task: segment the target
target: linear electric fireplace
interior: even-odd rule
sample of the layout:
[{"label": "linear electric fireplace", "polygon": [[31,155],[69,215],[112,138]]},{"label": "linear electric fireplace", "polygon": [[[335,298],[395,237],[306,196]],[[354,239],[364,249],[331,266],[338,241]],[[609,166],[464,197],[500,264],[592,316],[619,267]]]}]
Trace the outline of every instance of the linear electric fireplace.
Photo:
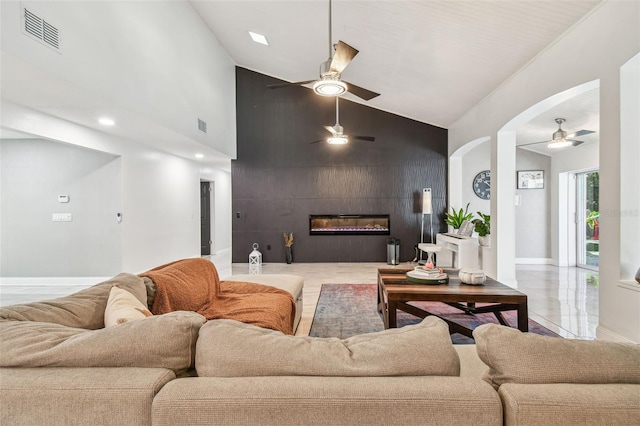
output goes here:
[{"label": "linear electric fireplace", "polygon": [[388,213],[387,215],[309,215],[310,235],[390,235],[390,221]]}]

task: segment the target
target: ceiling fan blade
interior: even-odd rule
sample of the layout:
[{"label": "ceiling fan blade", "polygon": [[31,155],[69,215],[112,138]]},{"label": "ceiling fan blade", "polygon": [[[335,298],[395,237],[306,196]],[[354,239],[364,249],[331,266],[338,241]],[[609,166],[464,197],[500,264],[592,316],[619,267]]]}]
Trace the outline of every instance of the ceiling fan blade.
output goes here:
[{"label": "ceiling fan blade", "polygon": [[539,144],[546,143],[554,142],[552,140],[548,140],[546,141],[542,141],[525,144],[518,145],[516,146],[517,148],[527,146]]},{"label": "ceiling fan blade", "polygon": [[567,135],[566,139],[572,139],[572,138],[581,136],[593,133],[595,133],[595,131],[585,130],[584,129],[577,132]]},{"label": "ceiling fan blade", "polygon": [[310,144],[315,144],[317,143],[324,142],[327,140],[325,139],[319,139],[321,140],[316,140],[309,143]]},{"label": "ceiling fan blade", "polygon": [[369,136],[350,136],[350,138],[359,140],[368,141],[372,142],[375,141],[375,137]]},{"label": "ceiling fan blade", "polygon": [[339,40],[330,66],[330,70],[335,72],[341,74],[343,70],[347,67],[350,62],[359,52],[358,50],[343,42]]},{"label": "ceiling fan blade", "polygon": [[343,82],[347,84],[347,90],[354,95],[368,101],[380,95],[380,94],[347,82],[343,80]]},{"label": "ceiling fan blade", "polygon": [[297,85],[302,85],[311,83],[317,81],[315,80],[307,80],[309,81],[292,82],[269,85],[265,86],[270,89],[275,89]]},{"label": "ceiling fan blade", "polygon": [[324,126],[324,128],[334,135],[336,135],[336,132],[334,128],[330,126]]},{"label": "ceiling fan blade", "polygon": [[577,146],[578,146],[584,143],[584,141],[574,140],[569,140],[567,141],[571,142],[574,147]]}]

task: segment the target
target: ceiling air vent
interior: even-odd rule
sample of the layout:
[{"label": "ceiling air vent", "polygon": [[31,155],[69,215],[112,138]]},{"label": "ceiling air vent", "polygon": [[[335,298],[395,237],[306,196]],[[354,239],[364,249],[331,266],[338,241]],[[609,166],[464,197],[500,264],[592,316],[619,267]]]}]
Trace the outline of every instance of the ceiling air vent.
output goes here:
[{"label": "ceiling air vent", "polygon": [[200,119],[198,119],[198,129],[203,132],[206,133],[207,133],[207,123]]},{"label": "ceiling air vent", "polygon": [[60,50],[59,30],[53,25],[26,8],[24,8],[23,22],[24,22],[23,30],[26,34],[52,48],[56,50]]}]

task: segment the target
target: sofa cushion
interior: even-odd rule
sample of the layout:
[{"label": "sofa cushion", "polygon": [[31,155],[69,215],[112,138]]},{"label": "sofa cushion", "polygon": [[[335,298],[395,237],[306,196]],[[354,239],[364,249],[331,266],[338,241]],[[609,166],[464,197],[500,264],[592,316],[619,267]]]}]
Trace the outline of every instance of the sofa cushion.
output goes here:
[{"label": "sofa cushion", "polygon": [[180,311],[159,316],[149,317],[142,321],[127,322],[116,327],[88,330],[50,323],[27,321],[0,321],[0,367],[160,367],[182,372],[192,366],[195,353],[195,344],[199,329],[206,320],[197,313]]},{"label": "sofa cushion", "polygon": [[53,300],[8,306],[0,308],[0,320],[47,322],[72,327],[92,330],[104,328],[104,315],[111,288],[115,285],[130,292],[141,302],[146,304],[147,296],[143,279],[132,274],[122,273],[109,280],[65,297],[61,297]]},{"label": "sofa cushion", "polygon": [[85,425],[118,426],[126,425],[151,426],[151,406],[153,399],[164,385],[175,379],[175,373],[166,369],[144,368],[2,368],[0,372],[0,425]]},{"label": "sofa cushion", "polygon": [[461,365],[451,342],[447,324],[439,318],[430,316],[418,324],[374,333],[360,335],[341,340],[337,338],[320,338],[287,336],[282,333],[229,320],[210,321],[201,328],[196,350],[196,369],[199,376],[224,377],[293,375],[298,376],[424,376],[432,375],[445,376],[459,375]]},{"label": "sofa cushion", "polygon": [[640,425],[640,386],[631,384],[523,384],[507,383],[500,387],[498,392],[503,403],[505,426],[546,425],[578,426],[623,425]]},{"label": "sofa cushion", "polygon": [[491,324],[486,324],[476,328],[473,333],[479,358],[490,367],[484,378],[496,388],[505,383],[537,384],[554,383],[575,383],[592,384],[625,383],[636,384],[640,383],[640,345],[600,341],[591,341],[564,339],[521,332],[513,328]]},{"label": "sofa cushion", "polygon": [[105,311],[104,319],[105,327],[110,327],[119,325],[128,322],[146,318],[152,315],[144,304],[139,301],[133,294],[116,286],[112,286]]},{"label": "sofa cushion", "polygon": [[180,378],[167,383],[153,400],[152,412],[153,426],[244,425],[276,426],[287,425],[462,425],[472,423],[484,426],[502,426],[502,407],[497,393],[490,385],[478,378],[424,376],[406,377],[305,377],[279,376],[275,377],[209,378]]}]

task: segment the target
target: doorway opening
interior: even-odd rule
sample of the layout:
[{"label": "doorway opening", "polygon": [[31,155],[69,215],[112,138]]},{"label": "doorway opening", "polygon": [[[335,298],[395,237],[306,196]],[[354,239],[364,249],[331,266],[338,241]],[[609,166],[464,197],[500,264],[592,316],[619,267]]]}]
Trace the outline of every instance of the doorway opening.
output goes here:
[{"label": "doorway opening", "polygon": [[213,213],[212,202],[213,198],[212,195],[213,187],[212,182],[206,181],[200,181],[200,209],[201,213],[200,217],[201,227],[201,256],[209,256],[212,252],[212,243],[213,239],[212,234],[212,211]]},{"label": "doorway opening", "polygon": [[594,270],[598,270],[599,266],[599,241],[600,237],[599,216],[599,173],[597,169],[576,174],[576,263],[578,267]]}]

